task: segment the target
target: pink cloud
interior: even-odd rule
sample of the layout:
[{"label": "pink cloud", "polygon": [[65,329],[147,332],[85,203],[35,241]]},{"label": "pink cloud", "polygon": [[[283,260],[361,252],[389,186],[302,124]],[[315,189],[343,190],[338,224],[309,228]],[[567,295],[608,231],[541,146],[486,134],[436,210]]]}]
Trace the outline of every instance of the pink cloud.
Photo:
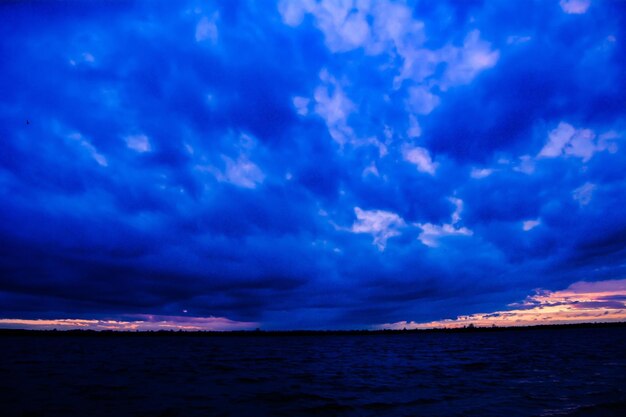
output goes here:
[{"label": "pink cloud", "polygon": [[254,322],[243,322],[235,321],[222,317],[163,316],[157,315],[131,315],[128,320],[86,319],[0,319],[0,328],[44,330],[74,330],[78,329],[90,330],[142,331],[171,330],[200,331],[225,331],[254,329],[260,325]]},{"label": "pink cloud", "polygon": [[566,289],[557,291],[537,290],[534,295],[528,296],[523,302],[510,304],[511,309],[487,313],[476,313],[455,318],[422,323],[411,321],[404,321],[382,324],[374,327],[382,329],[398,329],[457,328],[472,325],[482,327],[495,326],[525,326],[547,324],[561,324],[595,322],[615,322],[626,321],[626,279],[594,282],[581,281],[571,285]]}]

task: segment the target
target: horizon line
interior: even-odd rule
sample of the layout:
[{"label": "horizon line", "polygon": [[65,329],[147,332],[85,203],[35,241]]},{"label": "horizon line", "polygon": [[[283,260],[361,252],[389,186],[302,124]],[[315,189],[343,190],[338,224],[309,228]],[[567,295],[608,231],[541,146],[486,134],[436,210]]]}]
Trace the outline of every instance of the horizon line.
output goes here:
[{"label": "horizon line", "polygon": [[626,321],[608,322],[552,323],[512,326],[479,326],[471,324],[463,327],[449,327],[386,329],[277,329],[266,330],[260,328],[252,329],[208,330],[176,329],[139,330],[125,329],[65,329],[61,328],[45,329],[11,328],[0,328],[0,335],[13,333],[32,334],[92,334],[121,334],[150,334],[154,335],[163,334],[183,334],[192,335],[196,334],[217,335],[247,335],[262,334],[266,335],[279,334],[358,334],[418,333],[445,332],[449,333],[476,332],[511,330],[521,330],[544,329],[597,327],[599,328],[626,327]]}]

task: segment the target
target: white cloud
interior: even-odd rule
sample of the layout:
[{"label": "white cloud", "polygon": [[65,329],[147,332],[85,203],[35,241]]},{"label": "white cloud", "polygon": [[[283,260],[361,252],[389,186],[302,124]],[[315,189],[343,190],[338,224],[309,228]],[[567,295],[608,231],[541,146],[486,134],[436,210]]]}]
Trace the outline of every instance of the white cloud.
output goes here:
[{"label": "white cloud", "polygon": [[568,14],[585,14],[591,4],[591,0],[561,0],[560,5],[563,11]]},{"label": "white cloud", "polygon": [[528,42],[533,39],[531,38],[533,37],[529,36],[512,35],[507,37],[507,44],[512,45],[520,44]]},{"label": "white cloud", "polygon": [[420,136],[421,136],[421,128],[417,119],[412,113],[410,116],[409,114],[409,127],[407,131],[407,136],[410,138],[416,138]]},{"label": "white cloud", "polygon": [[241,154],[236,160],[224,155],[221,156],[225,164],[225,169],[221,170],[211,165],[196,165],[195,169],[202,172],[206,172],[212,174],[218,181],[230,183],[239,187],[253,189],[264,181],[265,175],[262,170],[245,155]]},{"label": "white cloud", "polygon": [[399,229],[405,227],[406,225],[403,219],[395,213],[381,210],[364,210],[355,206],[354,211],[356,216],[356,220],[350,230],[354,233],[367,233],[373,235],[373,243],[377,246],[380,251],[384,250],[388,239],[392,237],[400,234]]},{"label": "white cloud", "polygon": [[305,97],[297,96],[292,99],[293,104],[296,109],[297,113],[302,116],[306,116],[309,112],[309,107],[310,99]]},{"label": "white cloud", "polygon": [[449,86],[468,84],[481,72],[494,66],[497,62],[499,58],[499,51],[495,50],[491,50],[491,44],[480,39],[480,33],[477,29],[467,34],[462,48],[450,47],[446,48],[442,51],[443,59],[448,64],[441,87],[444,91]]},{"label": "white cloud", "polygon": [[460,221],[461,218],[460,215],[463,209],[463,201],[460,199],[451,197],[449,200],[455,207],[455,211],[451,214],[451,218],[452,224],[455,224]]},{"label": "white cloud", "polygon": [[200,42],[204,41],[209,40],[214,44],[218,41],[218,34],[217,21],[220,15],[216,12],[209,17],[206,16],[202,17],[196,26],[195,37],[196,42]]},{"label": "white cloud", "polygon": [[436,225],[429,223],[421,224],[418,226],[423,229],[418,238],[425,245],[431,247],[436,247],[439,245],[439,241],[442,237],[459,235],[457,236],[470,236],[474,233],[466,227],[456,227],[450,224]]},{"label": "white cloud", "polygon": [[586,183],[579,187],[575,189],[572,193],[572,198],[576,201],[582,206],[588,205],[592,198],[593,193],[596,189],[596,185],[587,181]]},{"label": "white cloud", "polygon": [[564,122],[560,122],[556,129],[552,130],[549,134],[548,139],[548,143],[543,147],[538,156],[549,157],[554,157],[562,155],[563,149],[577,130],[571,125]]},{"label": "white cloud", "polygon": [[602,150],[607,150],[611,153],[616,153],[618,150],[618,146],[616,142],[617,139],[621,138],[622,135],[615,131],[612,130],[601,134],[598,136],[597,145],[599,150],[604,151]]},{"label": "white cloud", "polygon": [[432,161],[431,157],[427,149],[419,147],[403,146],[402,151],[403,159],[417,166],[418,171],[434,175],[438,165],[437,163]]},{"label": "white cloud", "polygon": [[309,1],[305,0],[301,1],[284,0],[279,2],[278,8],[284,23],[290,26],[298,26],[302,21],[305,13],[313,7],[313,1]]},{"label": "white cloud", "polygon": [[341,86],[334,77],[330,76],[326,70],[323,70],[320,75],[323,84],[317,87],[314,93],[315,105],[315,113],[324,119],[329,130],[331,137],[337,142],[342,145],[351,141],[353,134],[352,130],[347,123],[347,119],[350,113],[355,110],[355,105],[351,102],[344,92]]},{"label": "white cloud", "polygon": [[150,142],[147,136],[143,134],[136,135],[130,135],[125,138],[126,143],[127,147],[133,150],[141,153],[148,152],[151,150]]},{"label": "white cloud", "polygon": [[564,149],[565,154],[576,156],[582,158],[585,162],[589,160],[598,149],[594,141],[596,136],[594,132],[589,129],[580,129],[574,134],[569,143]]},{"label": "white cloud", "polygon": [[69,64],[73,66],[76,66],[80,64],[90,65],[91,64],[95,64],[96,60],[93,54],[89,52],[82,52],[84,53],[80,54],[80,58],[75,58],[69,59]]},{"label": "white cloud", "polygon": [[108,162],[105,156],[99,152],[93,144],[87,139],[78,132],[67,135],[68,138],[78,142],[82,148],[86,150],[90,155],[99,165],[104,167],[108,166]]},{"label": "white cloud", "polygon": [[363,140],[357,139],[353,139],[352,144],[356,146],[372,146],[378,148],[379,153],[379,157],[383,157],[388,154],[388,149],[385,143],[381,142],[377,137],[371,137]]},{"label": "white cloud", "polygon": [[417,87],[413,87],[409,89],[409,94],[408,103],[410,110],[417,114],[424,115],[431,113],[434,108],[439,104],[440,100],[438,96],[433,94],[424,86],[419,86]]},{"label": "white cloud", "polygon": [[473,231],[467,228],[458,225],[461,219],[460,213],[461,214],[463,207],[463,201],[457,198],[450,198],[450,201],[455,205],[455,209],[451,216],[451,222],[447,224],[437,225],[431,223],[419,224],[415,224],[422,229],[422,231],[417,238],[425,245],[431,247],[438,247],[441,238],[449,236],[469,236],[473,235]]},{"label": "white cloud", "polygon": [[576,129],[571,124],[564,122],[560,122],[556,128],[549,132],[547,142],[538,154],[538,157],[551,158],[568,155],[580,158],[585,162],[592,158],[595,153],[607,149],[617,149],[615,143],[611,139],[607,140],[605,134],[600,136],[600,140],[596,140],[596,134],[590,129]]},{"label": "white cloud", "polygon": [[376,162],[373,162],[363,170],[362,175],[364,177],[371,175],[378,177],[379,177],[379,172],[375,163]]},{"label": "white cloud", "polygon": [[419,43],[412,43],[404,47],[398,48],[398,53],[403,59],[403,65],[399,74],[394,80],[394,88],[399,88],[403,80],[410,79],[415,82],[422,83],[427,78],[434,74],[439,64],[446,63],[446,69],[441,79],[437,80],[432,80],[432,84],[437,86],[444,91],[451,87],[470,83],[479,73],[496,65],[500,55],[498,50],[492,50],[490,43],[480,39],[480,33],[477,29],[467,34],[462,46],[456,46],[449,44],[438,50],[431,50],[417,46]]},{"label": "white cloud", "polygon": [[293,26],[301,22],[304,11],[314,15],[316,24],[320,31],[324,34],[327,47],[334,52],[346,51],[363,46],[368,40],[370,36],[370,29],[366,19],[367,8],[355,8],[352,1],[335,1],[323,0],[319,2],[305,1],[299,5],[289,4],[298,2],[287,0],[280,3],[279,8],[285,22]]},{"label": "white cloud", "polygon": [[256,186],[264,181],[265,175],[258,166],[251,161],[245,156],[241,155],[236,161],[227,157],[223,157],[226,164],[226,168],[222,176],[217,178],[220,180],[225,181],[244,188],[255,188]]},{"label": "white cloud", "polygon": [[438,50],[430,50],[423,47],[426,37],[424,31],[424,23],[413,18],[413,13],[410,7],[399,2],[358,0],[352,1],[322,0],[318,2],[310,0],[300,1],[282,0],[278,8],[284,22],[291,26],[297,26],[302,22],[305,14],[311,14],[318,29],[323,33],[326,45],[331,52],[345,52],[359,48],[363,48],[366,54],[375,55],[386,53],[394,57],[399,56],[402,61],[400,72],[394,79],[394,88],[399,88],[403,80],[410,79],[419,84],[434,73],[441,62],[447,63],[447,69],[440,87],[444,89],[453,85],[467,84],[480,72],[495,65],[499,57],[499,52],[490,49],[490,44],[480,39],[479,32],[475,30],[468,34],[462,47],[448,45]]},{"label": "white cloud", "polygon": [[[480,32],[476,30],[469,32],[461,45],[448,44],[438,49],[432,50],[424,47],[425,37],[424,23],[414,18],[413,9],[402,2],[358,0],[281,0],[277,7],[284,23],[291,26],[301,25],[306,15],[323,35],[327,48],[333,53],[342,53],[359,49],[368,55],[386,55],[391,70],[396,72],[393,83],[394,90],[402,87],[405,80],[411,80],[404,100],[410,123],[405,132],[397,132],[398,137],[403,134],[412,139],[420,137],[422,133],[417,117],[430,114],[440,103],[439,91],[455,86],[469,83],[481,72],[494,66],[499,58],[499,51],[492,49],[491,44],[480,38]],[[342,147],[347,144],[357,147],[373,145],[379,148],[381,157],[385,155],[392,138],[378,140],[379,132],[363,132],[351,123],[351,115],[364,109],[360,108],[359,102],[353,102],[346,91],[350,81],[332,75],[325,69],[320,72],[320,83],[315,89],[310,99],[306,97],[292,97],[293,105],[300,116],[315,114],[324,120],[331,138]],[[427,148],[413,147],[402,150],[404,159],[416,165],[419,171],[434,175],[438,165],[432,159]],[[390,95],[385,95],[387,101]]]},{"label": "white cloud", "polygon": [[481,179],[490,176],[494,171],[493,169],[483,168],[477,168],[473,167],[470,173],[471,178],[477,179]]},{"label": "white cloud", "polygon": [[[266,177],[261,168],[252,160],[253,152],[258,146],[258,142],[255,137],[245,132],[239,132],[238,134],[232,133],[228,134],[225,139],[231,142],[236,150],[235,155],[220,155],[223,162],[222,168],[216,166],[211,164],[199,164],[195,165],[195,169],[201,172],[205,172],[212,175],[220,182],[225,182],[230,183],[239,187],[252,189],[263,183]],[[199,154],[200,161],[205,162],[207,158]]]},{"label": "white cloud", "polygon": [[313,96],[313,106],[310,99],[298,96],[293,98],[293,103],[298,113],[303,116],[309,114],[312,107],[313,113],[320,117],[324,120],[331,138],[341,146],[349,144],[355,147],[366,146],[373,146],[378,148],[380,158],[388,153],[387,143],[392,139],[393,133],[390,128],[385,127],[383,133],[387,141],[383,142],[375,136],[363,138],[357,137],[348,122],[349,117],[358,107],[350,100],[344,91],[342,84],[325,69],[320,72],[321,83],[315,90]]},{"label": "white cloud", "polygon": [[519,172],[529,175],[535,171],[535,160],[529,155],[523,155],[519,157],[519,163],[513,167],[513,170]]},{"label": "white cloud", "polygon": [[424,32],[424,26],[423,22],[413,19],[412,12],[410,8],[403,4],[394,2],[384,1],[377,1],[372,3],[373,6],[370,12],[372,19],[372,34],[371,41],[367,46],[367,51],[371,54],[378,54],[394,47],[403,58],[407,55],[407,51],[423,44],[426,38]]},{"label": "white cloud", "polygon": [[291,26],[298,26],[302,21],[305,13],[310,13],[314,18],[315,24],[324,35],[326,46],[333,52],[344,52],[363,47],[367,53],[374,55],[394,47],[401,51],[408,46],[423,42],[423,23],[413,19],[411,9],[403,4],[386,1],[378,1],[374,2],[358,0],[352,1],[322,0],[318,2],[309,0],[300,1],[284,0],[279,3],[278,8],[284,22]]},{"label": "white cloud", "polygon": [[522,229],[525,231],[529,231],[533,229],[539,225],[540,224],[540,220],[539,219],[535,219],[533,220],[527,220],[522,223]]},{"label": "white cloud", "polygon": [[439,51],[432,51],[424,48],[410,47],[402,52],[398,52],[403,58],[403,64],[399,74],[394,78],[393,83],[394,90],[400,88],[403,81],[408,79],[418,83],[422,82],[434,73],[438,65],[442,60]]}]

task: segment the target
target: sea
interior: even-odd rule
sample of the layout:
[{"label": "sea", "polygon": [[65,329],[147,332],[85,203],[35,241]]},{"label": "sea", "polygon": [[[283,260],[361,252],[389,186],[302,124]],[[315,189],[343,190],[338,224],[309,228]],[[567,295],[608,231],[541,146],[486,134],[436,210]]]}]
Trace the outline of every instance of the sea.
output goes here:
[{"label": "sea", "polygon": [[364,332],[332,333],[307,332],[218,334],[145,333],[120,335],[55,332],[0,332],[0,416],[82,416],[378,416],[626,416],[626,326],[612,328],[590,327],[453,332]]}]

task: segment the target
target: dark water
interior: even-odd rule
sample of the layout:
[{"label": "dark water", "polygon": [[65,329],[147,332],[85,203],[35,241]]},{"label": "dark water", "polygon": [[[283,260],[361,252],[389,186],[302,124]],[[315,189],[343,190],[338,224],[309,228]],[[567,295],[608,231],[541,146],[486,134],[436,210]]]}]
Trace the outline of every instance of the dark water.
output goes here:
[{"label": "dark water", "polygon": [[626,328],[588,328],[583,329],[532,330],[483,333],[402,333],[376,335],[213,337],[146,336],[120,337],[84,337],[0,336],[0,416],[317,416],[626,416]]}]

